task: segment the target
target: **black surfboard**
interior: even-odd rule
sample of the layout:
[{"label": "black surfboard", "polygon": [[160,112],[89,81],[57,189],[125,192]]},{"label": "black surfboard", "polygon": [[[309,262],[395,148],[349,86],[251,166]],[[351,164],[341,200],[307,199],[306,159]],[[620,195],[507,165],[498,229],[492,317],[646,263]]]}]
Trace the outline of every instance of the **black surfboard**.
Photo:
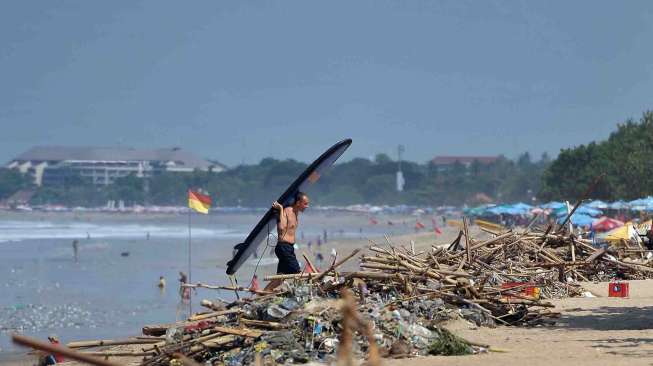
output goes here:
[{"label": "black surfboard", "polygon": [[[280,203],[285,207],[293,203],[294,194],[299,191],[305,191],[308,186],[315,183],[323,173],[327,169],[348,149],[352,142],[352,139],[346,139],[337,143],[331,147],[318,158],[299,176],[277,200]],[[269,237],[271,231],[276,230],[276,214],[274,209],[270,208],[250,233],[243,243],[237,244],[234,248],[234,256],[227,264],[227,275],[233,275],[241,266],[254,252],[263,240]]]}]

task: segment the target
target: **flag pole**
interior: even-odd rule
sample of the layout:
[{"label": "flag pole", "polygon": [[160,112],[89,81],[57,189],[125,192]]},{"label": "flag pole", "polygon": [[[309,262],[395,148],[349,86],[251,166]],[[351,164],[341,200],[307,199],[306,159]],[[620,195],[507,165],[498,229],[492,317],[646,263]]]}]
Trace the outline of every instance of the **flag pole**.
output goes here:
[{"label": "flag pole", "polygon": [[[192,210],[189,206],[188,211],[188,283],[190,284],[192,283],[191,276],[191,218]],[[192,290],[188,287],[189,293],[189,317],[193,316],[192,315]]]}]

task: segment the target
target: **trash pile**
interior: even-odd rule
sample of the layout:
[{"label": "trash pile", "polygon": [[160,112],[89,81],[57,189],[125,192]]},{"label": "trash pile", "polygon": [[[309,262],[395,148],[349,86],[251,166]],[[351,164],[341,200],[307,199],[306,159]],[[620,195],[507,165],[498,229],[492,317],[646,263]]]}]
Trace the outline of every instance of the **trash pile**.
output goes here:
[{"label": "trash pile", "polygon": [[[183,322],[144,326],[143,337],[122,341],[72,342],[68,347],[88,349],[99,346],[142,344],[140,351],[111,349],[92,353],[101,356],[142,356],[141,366],[188,364],[189,358],[205,364],[222,365],[303,363],[313,361],[331,363],[366,358],[369,364],[377,365],[381,357],[408,357],[431,354],[465,354],[492,351],[493,347],[468,341],[452,334],[443,327],[445,321],[461,317],[479,326],[534,326],[552,324],[559,315],[545,299],[580,295],[584,291],[577,281],[611,279],[616,277],[651,278],[653,269],[620,252],[595,248],[586,240],[562,233],[532,230],[498,232],[484,229],[491,238],[479,240],[469,237],[466,222],[459,236],[448,246],[435,246],[423,251],[394,244],[387,236],[384,244],[374,243],[360,259],[360,270],[347,272],[337,270],[341,265],[360,254],[358,249],[320,273],[266,276],[266,280],[285,280],[273,293],[249,288],[195,284],[185,286],[235,290],[239,299],[230,303],[204,300],[201,304],[210,311],[195,314]],[[253,293],[253,297],[240,297],[243,291]]]},{"label": "trash pile", "polygon": [[[627,245],[623,247],[607,246],[600,248],[593,246],[592,240],[580,238],[566,233],[550,233],[545,230],[537,230],[520,232],[498,232],[482,229],[495,237],[481,243],[470,238],[470,256],[472,263],[465,263],[464,268],[477,275],[483,272],[497,274],[507,281],[518,280],[532,282],[541,288],[543,298],[553,298],[578,296],[582,288],[573,284],[577,281],[609,281],[615,279],[642,279],[653,278],[653,269],[651,259],[645,255],[648,251],[640,246],[635,248]],[[446,255],[437,259],[442,263],[454,264]],[[454,255],[459,257],[461,253]]]}]

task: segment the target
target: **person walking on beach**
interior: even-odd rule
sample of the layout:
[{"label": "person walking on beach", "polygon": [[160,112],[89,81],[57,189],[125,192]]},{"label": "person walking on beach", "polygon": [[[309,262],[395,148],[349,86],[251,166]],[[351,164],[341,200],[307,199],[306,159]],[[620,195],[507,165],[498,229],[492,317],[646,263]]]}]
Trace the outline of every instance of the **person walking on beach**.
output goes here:
[{"label": "person walking on beach", "polygon": [[78,245],[78,241],[76,238],[74,241],[73,239],[72,245],[74,257],[75,262],[77,263],[78,261],[78,249],[79,251]]},{"label": "person walking on beach", "polygon": [[190,298],[190,288],[188,287],[184,287],[183,285],[188,283],[188,279],[187,275],[183,272],[179,271],[180,278],[179,279],[180,285],[180,289],[179,291],[182,302],[184,300],[189,300]]},{"label": "person walking on beach", "polygon": [[[278,239],[275,249],[275,253],[279,261],[277,269],[277,274],[294,274],[300,272],[300,266],[294,252],[294,246],[296,237],[296,233],[299,222],[299,214],[309,207],[309,196],[302,192],[296,192],[294,203],[290,206],[284,208],[280,203],[275,201],[271,206],[278,211],[277,229]],[[276,288],[282,282],[278,280],[273,280],[266,286],[266,290],[270,290]]]}]

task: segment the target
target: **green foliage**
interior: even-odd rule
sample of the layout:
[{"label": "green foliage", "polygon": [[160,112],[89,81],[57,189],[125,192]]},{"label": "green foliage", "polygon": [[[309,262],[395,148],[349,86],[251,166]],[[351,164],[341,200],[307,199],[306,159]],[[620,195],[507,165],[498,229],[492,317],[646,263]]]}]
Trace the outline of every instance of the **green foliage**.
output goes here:
[{"label": "green foliage", "polygon": [[0,168],[0,200],[7,198],[19,190],[31,186],[31,179],[26,175],[21,173],[17,170],[13,169]]},{"label": "green foliage", "polygon": [[[374,161],[358,158],[335,165],[322,176],[317,183],[306,188],[314,205],[342,205],[368,203],[373,204],[449,205],[476,204],[475,197],[479,192],[494,199],[505,201],[529,201],[539,189],[540,179],[545,166],[544,162],[533,162],[528,154],[524,154],[515,162],[502,157],[490,164],[475,162],[468,166],[459,163],[446,168],[406,161],[402,161],[402,170],[406,183],[403,192],[396,192],[396,173],[399,165],[384,154],[378,154]],[[127,204],[186,205],[187,190],[201,188],[212,194],[214,205],[225,206],[264,207],[270,205],[308,165],[291,159],[281,160],[267,158],[255,165],[242,165],[223,172],[159,173],[147,179],[130,176],[119,179],[112,185],[98,187],[73,176],[61,187],[40,187],[31,203],[38,204],[50,203],[70,205],[95,206],[104,205],[107,200],[123,200]]]},{"label": "green foliage", "polygon": [[605,177],[593,192],[592,198],[607,200],[624,199],[628,200],[642,197],[653,194],[653,165],[648,158],[653,156],[653,112],[646,112],[638,123],[630,120],[618,125],[617,130],[605,141],[561,150],[557,159],[553,161],[543,175],[541,196],[546,199],[566,199],[573,200],[579,198],[594,180],[598,176],[605,173]]},{"label": "green foliage", "polygon": [[428,348],[428,353],[432,355],[442,355],[446,356],[461,355],[465,355],[473,353],[472,347],[463,339],[455,335],[446,329],[444,328],[438,328],[436,332],[438,335],[437,339],[430,344]]}]

